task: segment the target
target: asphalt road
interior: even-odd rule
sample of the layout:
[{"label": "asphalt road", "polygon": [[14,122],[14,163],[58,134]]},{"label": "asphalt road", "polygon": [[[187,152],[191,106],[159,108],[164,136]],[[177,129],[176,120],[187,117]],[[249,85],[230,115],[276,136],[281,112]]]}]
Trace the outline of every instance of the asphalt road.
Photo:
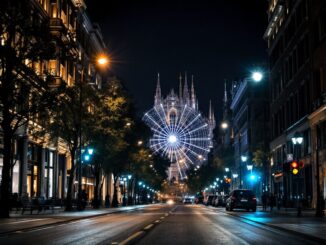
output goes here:
[{"label": "asphalt road", "polygon": [[162,205],[150,205],[136,210],[120,213],[115,213],[99,217],[89,218],[58,225],[53,224],[35,229],[21,231],[0,237],[0,244],[100,244],[128,244],[128,241],[137,241],[137,244],[153,244],[157,245],[164,244],[240,244],[315,244],[300,237],[243,219],[228,214],[221,209],[215,209],[207,208],[201,205],[178,205],[174,206]]},{"label": "asphalt road", "polygon": [[288,245],[293,244],[315,244],[305,240],[301,237],[296,236],[262,225],[229,215],[222,209],[210,209],[200,205],[179,205],[165,220],[151,231],[141,240],[136,244],[141,245],[156,244],[154,245],[167,244],[223,244],[284,244]]},{"label": "asphalt road", "polygon": [[9,244],[76,244],[80,245],[85,244],[117,244],[148,225],[149,224],[165,216],[173,207],[165,205],[152,205],[144,208],[122,213],[115,213],[103,216],[85,219],[58,225],[53,224],[49,226],[39,228],[15,233],[0,237],[0,245]]}]

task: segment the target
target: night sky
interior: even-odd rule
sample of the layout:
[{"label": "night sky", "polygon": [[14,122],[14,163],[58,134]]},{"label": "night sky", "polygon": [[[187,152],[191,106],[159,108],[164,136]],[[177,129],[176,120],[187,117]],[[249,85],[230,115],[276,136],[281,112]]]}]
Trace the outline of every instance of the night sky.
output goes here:
[{"label": "night sky", "polygon": [[179,74],[187,71],[189,77],[193,74],[200,109],[207,115],[209,100],[211,98],[217,120],[221,115],[224,79],[231,80],[248,75],[251,69],[262,64],[266,65],[267,57],[267,46],[262,37],[267,25],[267,0],[224,0],[154,1],[114,0],[102,2],[86,0],[87,9],[92,21],[99,23],[110,53],[114,62],[109,71],[121,78],[135,99],[139,114],[143,113],[153,105],[154,95],[158,71],[160,73],[162,90],[164,96],[173,88],[178,92]]}]

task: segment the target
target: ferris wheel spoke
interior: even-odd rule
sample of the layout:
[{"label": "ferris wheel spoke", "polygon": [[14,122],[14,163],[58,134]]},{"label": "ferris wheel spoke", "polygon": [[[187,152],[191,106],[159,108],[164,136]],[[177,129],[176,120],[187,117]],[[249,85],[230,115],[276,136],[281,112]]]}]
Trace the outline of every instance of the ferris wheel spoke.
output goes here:
[{"label": "ferris wheel spoke", "polygon": [[193,133],[204,128],[208,127],[208,124],[207,123],[203,125],[192,130],[187,132],[187,134],[191,135]]},{"label": "ferris wheel spoke", "polygon": [[160,121],[161,121],[162,125],[165,125],[165,127],[168,127],[167,123],[165,119],[166,118],[165,115],[164,110],[162,105],[161,104],[160,108],[163,113],[163,117],[161,114],[160,116],[160,111],[159,113],[156,107],[154,107],[154,109],[156,112]]},{"label": "ferris wheel spoke", "polygon": [[155,124],[153,125],[155,125],[166,133],[167,133],[165,129],[166,128],[164,128],[155,121],[150,115],[146,114],[144,115],[149,119],[151,119],[149,120]]},{"label": "ferris wheel spoke", "polygon": [[[182,142],[185,144],[192,147],[199,149],[203,151],[208,152],[211,150],[204,148],[203,148],[194,144],[186,142]],[[207,144],[209,143],[208,141]]]}]

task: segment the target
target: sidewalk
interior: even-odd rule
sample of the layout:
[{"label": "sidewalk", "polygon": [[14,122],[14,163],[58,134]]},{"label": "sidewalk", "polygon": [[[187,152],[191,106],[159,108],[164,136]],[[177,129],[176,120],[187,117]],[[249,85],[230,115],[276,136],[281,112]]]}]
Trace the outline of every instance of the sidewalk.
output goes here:
[{"label": "sidewalk", "polygon": [[77,211],[65,212],[64,208],[58,207],[56,208],[54,213],[49,210],[40,212],[38,215],[36,211],[31,215],[28,211],[21,215],[21,211],[17,213],[15,211],[11,211],[10,218],[6,219],[0,219],[0,235],[31,229],[35,229],[54,224],[62,224],[79,220],[99,216],[103,216],[107,214],[129,211],[137,209],[144,207],[149,205],[137,205],[131,206],[113,208],[91,209],[91,208],[81,211]]},{"label": "sidewalk", "polygon": [[245,219],[253,222],[263,224],[268,226],[274,228],[295,234],[300,235],[309,239],[326,244],[326,217],[315,217],[315,209],[306,209],[302,210],[302,215],[298,217],[296,208],[282,208],[278,211],[275,207],[272,212],[268,208],[267,211],[262,211],[262,207],[257,207],[257,212],[253,213],[243,212],[239,211],[230,213],[231,214]]}]

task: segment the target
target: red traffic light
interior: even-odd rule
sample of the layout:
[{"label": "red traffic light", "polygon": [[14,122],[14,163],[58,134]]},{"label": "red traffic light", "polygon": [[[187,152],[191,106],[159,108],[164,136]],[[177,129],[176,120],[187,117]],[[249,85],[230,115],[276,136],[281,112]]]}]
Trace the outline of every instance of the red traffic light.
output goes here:
[{"label": "red traffic light", "polygon": [[299,165],[298,164],[296,161],[292,161],[294,162],[291,162],[291,166],[293,169],[298,168]]},{"label": "red traffic light", "polygon": [[300,169],[304,167],[304,162],[300,161],[299,163],[299,167]]}]

